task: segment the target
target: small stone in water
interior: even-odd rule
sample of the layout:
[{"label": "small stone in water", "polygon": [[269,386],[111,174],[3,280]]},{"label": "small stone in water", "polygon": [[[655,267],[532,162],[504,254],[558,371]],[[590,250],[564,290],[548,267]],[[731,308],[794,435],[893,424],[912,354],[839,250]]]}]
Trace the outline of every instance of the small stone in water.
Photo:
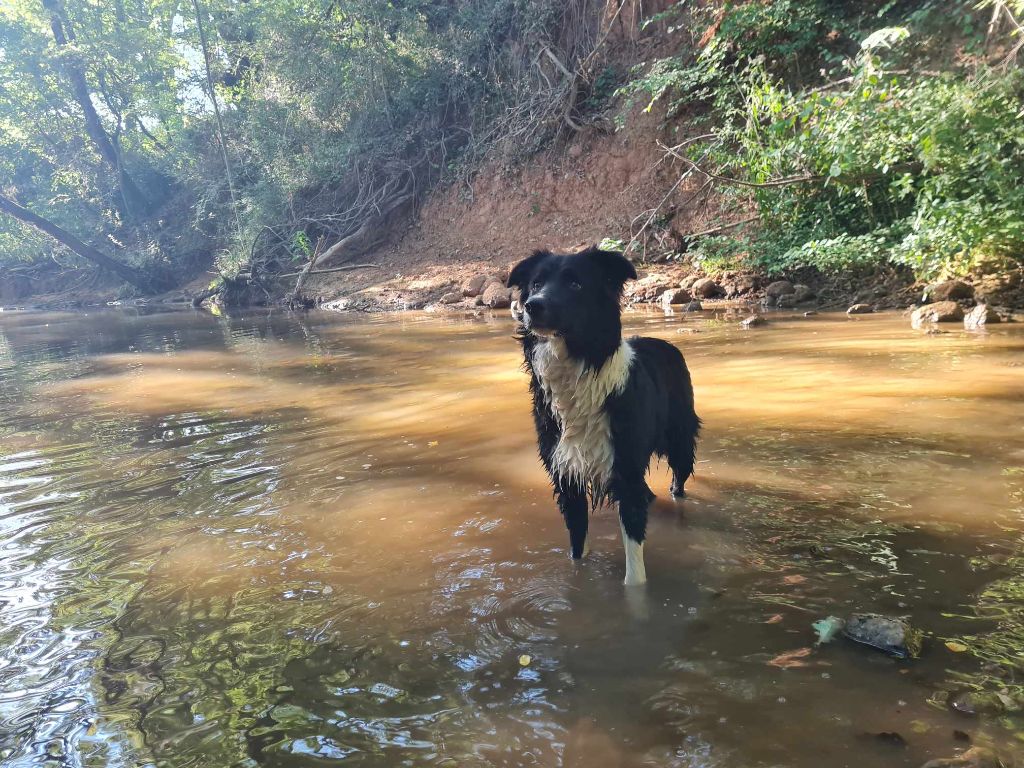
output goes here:
[{"label": "small stone in water", "polygon": [[875,614],[852,614],[846,623],[842,633],[849,639],[875,648],[898,658],[915,658],[921,653],[922,633],[918,630],[913,629],[903,621]]},{"label": "small stone in water", "polygon": [[520,665],[524,667],[528,666],[532,660],[531,656],[526,654],[522,654],[524,655],[520,655],[518,660]]},{"label": "small stone in water", "polygon": [[403,692],[399,689],[385,683],[376,683],[369,687],[370,692],[376,695],[391,699],[398,697]]}]

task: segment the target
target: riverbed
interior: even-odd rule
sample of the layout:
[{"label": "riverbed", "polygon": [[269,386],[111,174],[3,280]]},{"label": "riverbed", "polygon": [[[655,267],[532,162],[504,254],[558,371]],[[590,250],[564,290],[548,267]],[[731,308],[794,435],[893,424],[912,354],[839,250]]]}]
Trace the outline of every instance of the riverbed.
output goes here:
[{"label": "riverbed", "polygon": [[[579,567],[567,559],[567,537],[536,454],[525,375],[508,315],[355,314],[265,312],[221,317],[197,311],[147,312],[112,309],[86,313],[0,312],[0,755],[4,766],[318,766],[340,761],[356,766],[858,766],[912,766],[980,744],[1017,754],[1024,718],[1012,712],[1024,668],[1020,569],[1024,523],[1024,326],[1008,323],[981,333],[922,334],[899,315],[774,315],[766,326],[744,330],[730,314],[627,312],[627,331],[671,340],[688,358],[704,428],[687,500],[669,501],[667,466],[653,466],[646,588],[626,590],[617,520],[609,509],[593,515],[591,556]],[[842,639],[816,647],[813,621],[855,612],[903,616],[927,634],[921,659],[901,661]],[[1010,703],[973,716],[954,711],[945,699],[963,691],[999,693]]]}]

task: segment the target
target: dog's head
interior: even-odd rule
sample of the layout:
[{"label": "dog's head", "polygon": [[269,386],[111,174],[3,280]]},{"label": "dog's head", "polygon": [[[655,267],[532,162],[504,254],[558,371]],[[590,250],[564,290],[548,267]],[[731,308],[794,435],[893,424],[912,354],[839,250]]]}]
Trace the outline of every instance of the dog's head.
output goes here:
[{"label": "dog's head", "polygon": [[519,287],[522,322],[526,330],[538,336],[556,335],[564,338],[570,347],[605,342],[618,344],[621,333],[620,304],[623,287],[626,281],[637,278],[635,268],[621,253],[591,248],[571,255],[556,255],[546,251],[538,251],[515,266],[510,273],[508,287]]}]

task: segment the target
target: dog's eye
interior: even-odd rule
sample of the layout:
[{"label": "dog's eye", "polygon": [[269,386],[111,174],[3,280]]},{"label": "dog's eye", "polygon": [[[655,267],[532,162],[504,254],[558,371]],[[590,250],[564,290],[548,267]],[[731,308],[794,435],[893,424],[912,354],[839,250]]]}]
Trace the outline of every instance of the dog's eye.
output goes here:
[{"label": "dog's eye", "polygon": [[535,281],[530,285],[530,290],[534,292],[539,291],[543,284],[539,281]]},{"label": "dog's eye", "polygon": [[574,291],[578,291],[582,289],[581,284],[577,281],[571,281],[569,284],[570,289]]}]

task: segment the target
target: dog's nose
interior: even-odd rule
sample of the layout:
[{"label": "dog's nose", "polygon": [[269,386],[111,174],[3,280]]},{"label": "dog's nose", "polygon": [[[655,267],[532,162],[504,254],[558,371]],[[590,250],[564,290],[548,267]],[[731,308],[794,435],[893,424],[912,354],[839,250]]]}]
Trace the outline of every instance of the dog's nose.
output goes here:
[{"label": "dog's nose", "polygon": [[523,305],[528,314],[533,318],[537,318],[543,315],[545,306],[542,300],[537,297],[531,297]]}]

